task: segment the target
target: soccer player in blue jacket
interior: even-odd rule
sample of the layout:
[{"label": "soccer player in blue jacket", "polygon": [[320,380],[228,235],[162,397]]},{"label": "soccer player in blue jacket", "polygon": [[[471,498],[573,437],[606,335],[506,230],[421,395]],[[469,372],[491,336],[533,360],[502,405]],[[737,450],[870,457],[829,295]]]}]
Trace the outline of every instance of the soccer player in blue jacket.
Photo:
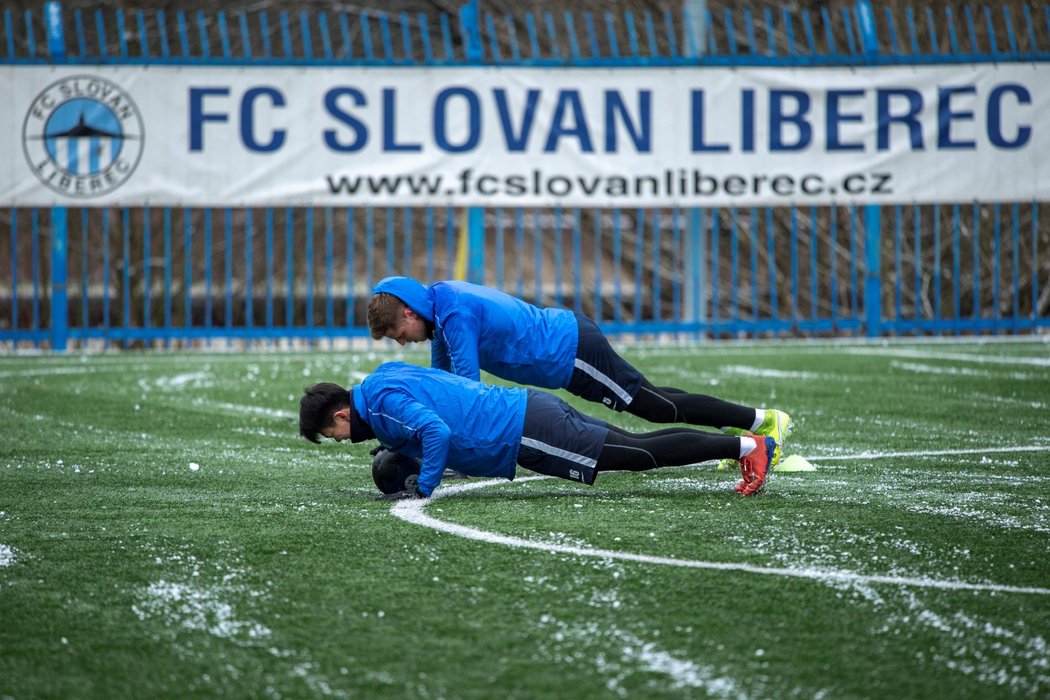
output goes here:
[{"label": "soccer player in blue jacket", "polygon": [[503,379],[537,387],[566,390],[585,399],[602,403],[615,411],[625,411],[655,423],[684,423],[718,428],[735,435],[750,433],[773,437],[777,444],[772,464],[780,462],[781,446],[793,428],[790,416],[782,411],[757,409],[674,388],[653,386],[638,370],[617,354],[594,322],[586,316],[562,309],[536,307],[498,290],[461,281],[442,281],[427,287],[411,277],[388,277],[376,284],[366,312],[372,338],[391,338],[400,344],[431,341],[431,366],[478,381],[481,369]]},{"label": "soccer player in blue jacket", "polygon": [[430,497],[447,467],[471,476],[515,478],[515,464],[542,474],[593,484],[599,471],[642,471],[660,467],[693,464],[710,460],[731,459],[739,461],[743,478],[735,490],[747,496],[763,490],[776,444],[770,436],[710,434],[681,426],[637,435],[581,413],[553,395],[538,390],[490,386],[443,371],[395,362],[385,363],[349,390],[335,383],[317,383],[306,388],[300,402],[300,434],[317,444],[321,437],[356,442],[375,438],[392,451],[423,460],[415,492],[407,495]]}]

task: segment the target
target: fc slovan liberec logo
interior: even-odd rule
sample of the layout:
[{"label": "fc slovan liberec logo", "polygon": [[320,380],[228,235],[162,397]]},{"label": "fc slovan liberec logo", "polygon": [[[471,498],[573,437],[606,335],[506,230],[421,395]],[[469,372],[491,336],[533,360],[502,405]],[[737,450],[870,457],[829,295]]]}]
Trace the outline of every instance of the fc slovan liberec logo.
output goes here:
[{"label": "fc slovan liberec logo", "polygon": [[35,98],[25,120],[23,130],[23,148],[28,162],[36,177],[51,189],[65,196],[84,198],[97,197],[112,192],[131,177],[142,155],[144,134],[141,114],[128,93],[111,81],[96,76],[78,75],[65,78],[50,85]]}]

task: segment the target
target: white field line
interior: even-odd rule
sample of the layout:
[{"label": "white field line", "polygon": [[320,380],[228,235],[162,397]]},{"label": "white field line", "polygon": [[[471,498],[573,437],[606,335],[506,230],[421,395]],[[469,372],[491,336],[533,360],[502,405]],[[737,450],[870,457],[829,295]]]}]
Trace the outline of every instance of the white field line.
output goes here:
[{"label": "white field line", "polygon": [[1038,445],[983,448],[974,448],[947,450],[938,450],[891,452],[864,452],[847,455],[831,456],[814,456],[808,459],[812,462],[847,461],[907,457],[945,456],[994,453],[1031,452],[1045,451],[1050,453],[1050,443],[1042,446]]},{"label": "white field line", "polygon": [[[391,514],[407,522],[472,540],[518,548],[533,549],[564,554],[688,568],[739,572],[827,581],[840,581],[856,583],[881,583],[902,586],[968,591],[988,591],[1050,595],[1050,589],[1034,587],[1019,587],[996,584],[983,584],[925,578],[867,575],[847,571],[766,567],[739,563],[686,560],[601,549],[586,548],[569,545],[532,541],[438,520],[424,512],[424,507],[432,500],[506,482],[500,478],[443,487],[429,499],[398,501],[391,509]],[[551,477],[524,477],[515,481],[522,482]]]},{"label": "white field line", "polygon": [[857,347],[844,349],[843,353],[847,354],[873,356],[883,356],[925,360],[938,360],[967,362],[981,364],[1016,365],[1042,367],[1050,367],[1050,357],[1035,357],[982,355],[950,352],[937,352],[924,349],[890,348],[874,348]]},{"label": "white field line", "polygon": [[299,417],[297,413],[290,411],[278,409],[272,409],[264,407],[236,404],[225,402],[203,401],[196,405],[207,407],[213,407],[221,409],[225,412],[236,413],[249,413],[270,418],[281,419],[291,419]]},{"label": "white field line", "polygon": [[81,367],[47,367],[43,368],[6,370],[0,372],[0,379],[29,377],[32,376],[52,376],[89,374],[99,371],[93,367]]}]

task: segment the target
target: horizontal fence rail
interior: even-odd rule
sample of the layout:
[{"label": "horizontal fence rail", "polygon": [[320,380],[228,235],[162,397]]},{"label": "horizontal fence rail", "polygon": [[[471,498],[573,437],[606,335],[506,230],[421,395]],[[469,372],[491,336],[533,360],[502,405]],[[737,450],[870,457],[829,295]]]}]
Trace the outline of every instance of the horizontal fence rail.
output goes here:
[{"label": "horizontal fence rail", "polygon": [[[703,338],[1044,332],[1050,325],[1050,217],[1046,203],[959,202],[938,205],[712,208],[514,208],[458,209],[442,207],[252,208],[0,208],[0,347],[166,347],[295,340],[326,343],[367,335],[365,309],[373,283],[389,274],[409,274],[427,282],[461,276],[500,288],[537,304],[564,306],[592,316],[609,332]],[[869,2],[820,4],[816,9],[705,4],[707,11],[637,9],[491,12],[472,2],[455,14],[350,9],[345,11],[102,9],[0,9],[0,63],[74,65],[124,64],[354,66],[855,66],[1050,61],[1050,4],[1013,1],[972,6],[953,2],[910,7]]]}]

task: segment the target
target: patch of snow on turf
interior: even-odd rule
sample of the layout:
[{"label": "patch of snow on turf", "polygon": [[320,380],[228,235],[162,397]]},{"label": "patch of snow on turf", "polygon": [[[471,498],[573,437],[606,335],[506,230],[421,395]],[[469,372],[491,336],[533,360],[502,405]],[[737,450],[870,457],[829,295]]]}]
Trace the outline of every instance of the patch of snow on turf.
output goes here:
[{"label": "patch of snow on turf", "polygon": [[0,568],[4,568],[12,566],[16,561],[18,553],[14,548],[4,544],[0,544]]},{"label": "patch of snow on turf", "polygon": [[206,633],[219,638],[242,644],[248,644],[270,637],[272,631],[263,624],[241,619],[230,599],[256,600],[264,595],[236,581],[244,572],[229,569],[219,562],[205,563],[190,553],[176,552],[154,558],[154,563],[174,571],[150,584],[138,593],[138,601],[131,608],[140,620],[158,620],[171,629]]},{"label": "patch of snow on turf", "polygon": [[149,585],[140,597],[139,603],[133,606],[133,610],[140,620],[155,618],[164,622],[167,626],[208,633],[216,637],[233,641],[249,641],[270,637],[271,631],[262,624],[237,619],[236,612],[232,605],[221,598],[223,591],[216,588],[160,580]]},{"label": "patch of snow on turf", "polygon": [[790,371],[756,367],[743,365],[723,365],[720,369],[720,374],[738,375],[759,378],[790,379],[815,380],[819,379],[823,376],[815,372],[798,371]]},{"label": "patch of snow on turf", "polygon": [[680,656],[663,649],[656,643],[615,627],[605,628],[595,622],[571,626],[548,615],[540,617],[541,626],[553,628],[549,638],[553,641],[552,650],[559,661],[572,665],[579,663],[593,664],[596,671],[606,678],[606,689],[620,697],[629,697],[626,681],[638,673],[655,674],[664,677],[663,681],[648,681],[646,685],[653,685],[665,691],[682,691],[686,689],[700,689],[707,697],[728,698],[741,698],[749,696],[732,678],[719,673],[717,669]]},{"label": "patch of snow on turf", "polygon": [[271,418],[284,419],[290,419],[297,418],[298,414],[291,411],[265,408],[266,407],[209,401],[202,399],[196,399],[192,402],[197,406],[214,407],[221,409],[225,412],[241,415],[248,413]]},{"label": "patch of snow on turf", "polygon": [[891,616],[877,633],[895,637],[913,633],[917,625],[941,637],[941,643],[932,645],[927,650],[918,652],[917,659],[920,665],[934,665],[971,678],[987,686],[1006,689],[1012,694],[1033,697],[1040,695],[1050,684],[1050,645],[1044,635],[1028,632],[1023,619],[1012,623],[1012,628],[989,620],[980,620],[960,610],[942,614],[932,610],[915,592],[901,590],[905,611]]},{"label": "patch of snow on turf", "polygon": [[172,376],[166,376],[154,378],[140,378],[137,383],[142,392],[148,392],[152,390],[158,390],[164,392],[180,391],[188,388],[193,389],[211,388],[215,385],[213,376],[209,372],[199,371],[195,372],[188,372]]},{"label": "patch of snow on turf", "polygon": [[969,362],[979,364],[990,364],[1043,367],[1050,367],[1050,359],[1043,357],[1017,356],[982,355],[955,352],[933,351],[928,348],[920,349],[856,347],[858,348],[844,348],[843,352],[849,354],[897,357],[919,359],[927,361],[935,360]]},{"label": "patch of snow on turf", "polygon": [[890,368],[913,373],[973,377],[986,377],[1007,378],[1022,381],[1031,380],[1035,375],[1025,372],[994,372],[987,370],[981,370],[965,367],[943,367],[919,363],[891,361]]}]

